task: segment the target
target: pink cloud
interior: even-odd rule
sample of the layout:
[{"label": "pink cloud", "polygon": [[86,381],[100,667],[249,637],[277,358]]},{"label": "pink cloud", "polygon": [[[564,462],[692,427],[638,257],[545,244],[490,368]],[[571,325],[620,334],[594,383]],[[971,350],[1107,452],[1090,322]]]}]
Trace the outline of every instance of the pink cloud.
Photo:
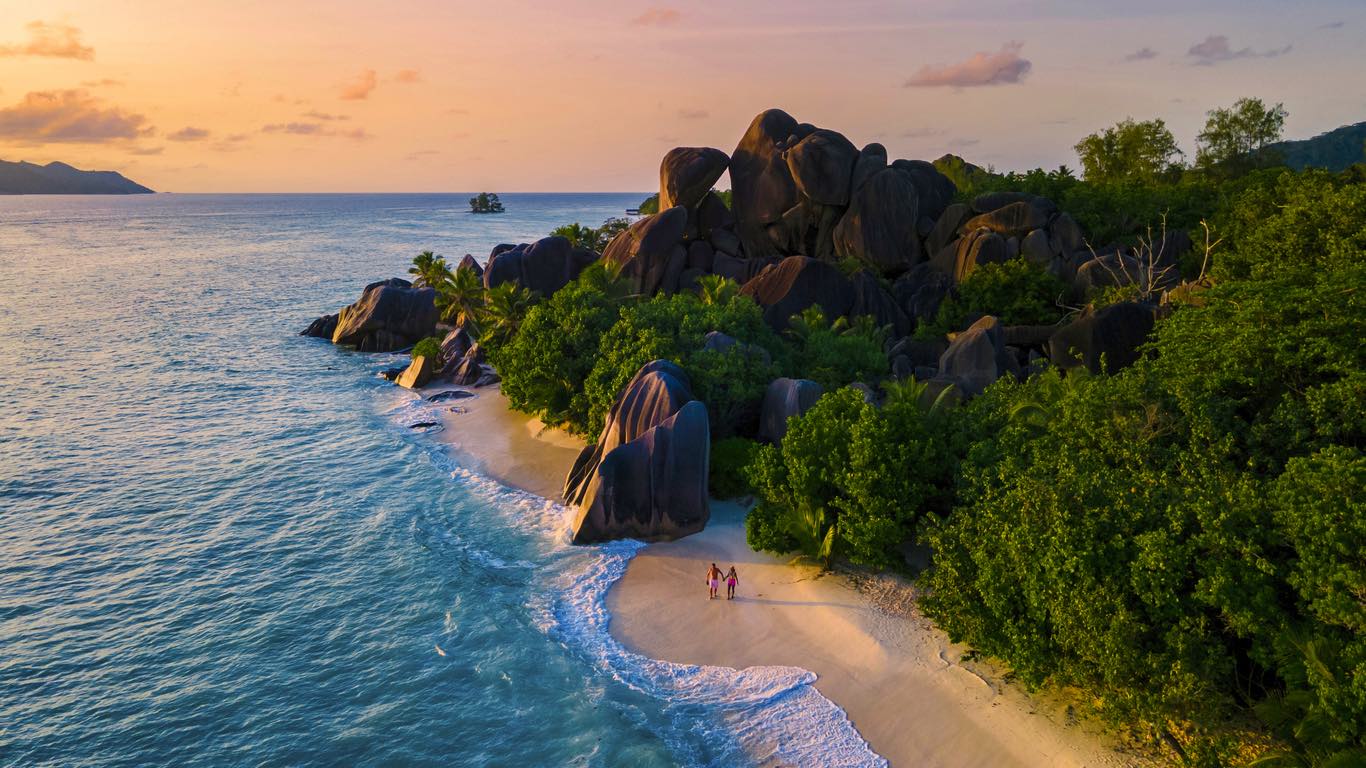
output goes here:
[{"label": "pink cloud", "polygon": [[19,104],[0,110],[0,137],[32,143],[98,143],[139,138],[156,132],[147,123],[147,117],[105,104],[82,89],[28,93]]},{"label": "pink cloud", "polygon": [[1209,35],[1202,41],[1190,47],[1188,54],[1197,66],[1211,66],[1220,62],[1245,58],[1273,58],[1289,52],[1292,46],[1287,45],[1282,48],[1258,52],[1249,47],[1245,47],[1237,50],[1231,48],[1227,35]]},{"label": "pink cloud", "polygon": [[422,78],[419,71],[412,69],[404,69],[398,71],[393,78],[397,82],[407,84],[413,84],[422,82]]},{"label": "pink cloud", "polygon": [[982,51],[963,61],[953,64],[923,67],[904,83],[905,87],[972,87],[1019,83],[1032,67],[1031,62],[1021,57],[1022,42],[1008,42],[1003,45],[1000,50],[994,53]]},{"label": "pink cloud", "polygon": [[0,57],[9,56],[37,56],[74,59],[90,61],[94,59],[94,48],[81,44],[79,28],[66,24],[34,21],[26,25],[30,39],[25,43],[17,45],[0,45]]},{"label": "pink cloud", "polygon": [[675,24],[681,19],[682,15],[678,10],[667,7],[652,7],[632,19],[631,24],[639,26],[669,26]]},{"label": "pink cloud", "polygon": [[344,100],[364,100],[378,86],[378,79],[375,70],[371,69],[363,72],[350,83],[343,87],[339,97]]},{"label": "pink cloud", "polygon": [[188,126],[179,130],[166,135],[166,139],[173,141],[187,142],[205,140],[212,134],[209,130],[200,128]]}]

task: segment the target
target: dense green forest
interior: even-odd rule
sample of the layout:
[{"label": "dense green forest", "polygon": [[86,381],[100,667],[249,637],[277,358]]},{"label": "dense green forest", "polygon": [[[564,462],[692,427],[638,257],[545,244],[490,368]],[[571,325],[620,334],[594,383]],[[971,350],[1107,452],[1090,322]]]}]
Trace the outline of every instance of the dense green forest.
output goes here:
[{"label": "dense green forest", "polygon": [[[776,332],[736,282],[704,276],[692,292],[634,295],[617,267],[600,262],[546,299],[505,287],[475,299],[452,288],[441,295],[449,316],[498,331],[488,351],[512,405],[592,440],[622,387],[646,361],[669,358],[683,367],[713,418],[712,490],[724,496],[754,495],[746,526],[751,547],[852,566],[906,571],[925,586],[924,611],[954,638],[1002,662],[1028,686],[1074,686],[1098,713],[1191,765],[1362,765],[1366,720],[1366,334],[1366,167],[1297,171],[1269,160],[1285,110],[1247,100],[1214,112],[1189,165],[1161,121],[1126,121],[1077,143],[1083,177],[1065,168],[1000,174],[948,155],[936,163],[965,200],[1000,190],[1045,197],[1076,219],[1092,244],[1147,244],[1167,231],[1189,232],[1196,244],[1179,265],[1187,282],[1163,293],[1161,317],[1136,363],[1112,373],[1042,367],[1024,377],[1005,376],[966,402],[890,373],[887,331],[866,318],[830,320],[811,308]],[[1083,308],[1059,305],[1057,279],[1019,258],[977,270],[913,334],[918,340],[951,337],[984,312],[1021,325],[1056,323]],[[759,399],[778,376],[815,380],[826,391],[814,408],[793,419],[777,445],[754,442]],[[598,251],[625,225],[609,221],[602,229],[572,225],[558,233]],[[1083,297],[1093,307],[1136,298],[1128,287]],[[913,574],[911,549],[931,551],[929,567]],[[706,343],[711,331],[739,340],[729,347]]]}]

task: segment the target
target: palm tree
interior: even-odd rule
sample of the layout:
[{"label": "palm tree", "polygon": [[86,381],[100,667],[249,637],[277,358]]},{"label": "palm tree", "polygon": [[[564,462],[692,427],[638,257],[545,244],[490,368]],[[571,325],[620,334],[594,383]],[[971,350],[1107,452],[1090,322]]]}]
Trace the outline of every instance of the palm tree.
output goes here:
[{"label": "palm tree", "polygon": [[514,336],[526,314],[535,300],[535,294],[514,282],[506,282],[486,291],[483,306],[478,310],[477,315],[481,328],[480,341],[494,347],[500,346],[510,341]]},{"label": "palm tree", "polygon": [[430,251],[424,251],[412,259],[413,266],[409,268],[408,272],[430,287],[436,288],[450,272],[449,268],[443,257],[437,255]]},{"label": "palm tree", "polygon": [[954,388],[952,385],[944,388],[932,401],[928,401],[927,394],[929,387],[929,381],[919,381],[913,378],[909,378],[902,380],[884,382],[883,388],[887,395],[886,405],[890,407],[902,404],[912,404],[922,409],[929,416],[937,415],[946,408]]},{"label": "palm tree", "polygon": [[623,278],[623,264],[599,260],[587,268],[580,274],[579,281],[615,302],[638,298],[637,294],[633,293],[630,281]]},{"label": "palm tree", "polygon": [[437,286],[437,305],[442,314],[443,321],[464,326],[471,335],[478,336],[477,314],[485,302],[485,291],[481,278],[471,269],[457,269],[453,274],[448,272],[442,283]]},{"label": "palm tree", "polygon": [[788,334],[800,341],[806,340],[817,332],[828,328],[824,312],[819,305],[813,305],[808,307],[800,313],[793,315],[789,320]]},{"label": "palm tree", "polygon": [[704,275],[697,279],[700,300],[705,305],[719,306],[727,304],[739,294],[740,285],[734,281],[719,275]]},{"label": "palm tree", "polygon": [[828,568],[833,551],[836,535],[836,523],[832,521],[827,527],[827,514],[824,507],[815,507],[804,501],[799,507],[789,509],[784,519],[784,526],[789,534],[796,540],[798,552],[807,557],[819,560],[824,568]]}]

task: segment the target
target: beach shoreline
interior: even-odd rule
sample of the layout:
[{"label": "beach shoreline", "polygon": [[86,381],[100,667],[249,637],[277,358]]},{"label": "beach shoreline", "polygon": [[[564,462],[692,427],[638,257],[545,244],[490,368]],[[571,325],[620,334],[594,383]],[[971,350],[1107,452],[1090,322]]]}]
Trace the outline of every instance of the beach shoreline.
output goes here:
[{"label": "beach shoreline", "polygon": [[[1028,695],[988,665],[961,660],[966,649],[955,645],[916,610],[910,588],[875,578],[858,586],[851,578],[750,550],[744,538],[744,509],[735,503],[712,501],[712,519],[704,531],[678,540],[647,544],[630,559],[624,575],[610,586],[606,599],[610,635],[626,649],[650,658],[676,663],[743,669],[762,666],[800,667],[816,674],[815,689],[843,710],[870,748],[893,766],[1126,766],[1147,764],[1142,758],[1117,752],[1114,739],[1093,724],[1075,721],[1065,703]],[[443,431],[433,435],[471,468],[500,482],[559,502],[563,479],[585,442],[511,409],[496,386],[470,390],[477,396],[442,404]],[[736,601],[708,600],[703,577],[708,563],[737,567],[740,578]],[[427,396],[443,390],[435,384],[422,393]]]}]

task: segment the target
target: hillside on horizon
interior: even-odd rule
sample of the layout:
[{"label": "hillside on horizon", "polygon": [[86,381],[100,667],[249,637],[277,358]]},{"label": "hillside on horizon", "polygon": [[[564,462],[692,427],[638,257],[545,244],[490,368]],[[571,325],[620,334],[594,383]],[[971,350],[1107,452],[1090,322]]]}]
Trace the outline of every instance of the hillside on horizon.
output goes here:
[{"label": "hillside on horizon", "polygon": [[1270,145],[1267,149],[1279,153],[1282,161],[1295,170],[1302,170],[1309,167],[1322,168],[1332,171],[1341,171],[1352,165],[1366,161],[1366,121],[1339,127],[1308,139],[1283,141]]},{"label": "hillside on horizon", "polygon": [[25,161],[15,162],[0,160],[0,194],[149,194],[155,191],[135,182],[114,171],[90,171],[78,169],[66,163],[54,161],[42,166]]}]

